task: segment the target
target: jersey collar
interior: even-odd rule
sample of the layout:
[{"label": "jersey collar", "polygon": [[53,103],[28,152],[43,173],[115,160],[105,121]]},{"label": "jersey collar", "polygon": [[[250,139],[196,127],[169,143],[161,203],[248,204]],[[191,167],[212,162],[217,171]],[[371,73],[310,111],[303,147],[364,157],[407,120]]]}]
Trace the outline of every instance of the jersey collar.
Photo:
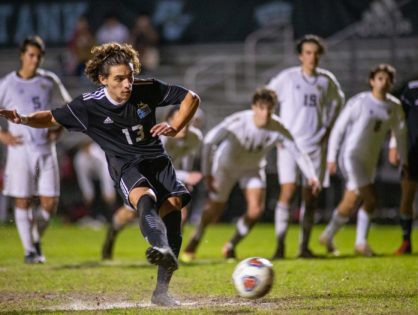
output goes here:
[{"label": "jersey collar", "polygon": [[123,104],[127,102],[118,102],[116,101],[110,96],[106,87],[104,87],[104,89],[105,95],[107,99],[112,105],[119,106],[123,105]]}]

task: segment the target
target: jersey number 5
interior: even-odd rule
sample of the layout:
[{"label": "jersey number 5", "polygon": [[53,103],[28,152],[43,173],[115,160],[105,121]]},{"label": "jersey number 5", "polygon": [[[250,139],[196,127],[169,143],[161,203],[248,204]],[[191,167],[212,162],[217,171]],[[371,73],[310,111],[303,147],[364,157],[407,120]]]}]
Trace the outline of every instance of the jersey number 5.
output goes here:
[{"label": "jersey number 5", "polygon": [[[135,142],[138,142],[144,139],[144,133],[143,126],[139,124],[132,127],[131,126],[131,130],[135,133]],[[125,136],[128,143],[128,144],[132,145],[133,143],[130,133],[128,128],[124,128],[126,129],[122,129],[122,131]]]}]

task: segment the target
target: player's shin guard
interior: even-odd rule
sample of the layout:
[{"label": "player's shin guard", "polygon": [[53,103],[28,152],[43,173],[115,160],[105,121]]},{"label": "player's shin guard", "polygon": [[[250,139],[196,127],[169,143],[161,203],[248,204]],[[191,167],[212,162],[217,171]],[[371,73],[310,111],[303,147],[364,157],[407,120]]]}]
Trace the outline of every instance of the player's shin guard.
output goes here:
[{"label": "player's shin guard", "polygon": [[403,213],[401,213],[400,216],[400,224],[402,229],[403,239],[405,241],[411,242],[411,235],[413,220],[411,216]]},{"label": "player's shin guard", "polygon": [[35,248],[33,244],[32,235],[32,226],[33,222],[32,220],[31,209],[22,209],[15,207],[15,220],[17,228],[23,247],[25,251],[25,255],[36,252]]},{"label": "player's shin guard", "polygon": [[278,242],[279,243],[283,243],[285,239],[288,228],[289,220],[289,206],[286,204],[282,202],[278,202],[275,209],[275,232]]},{"label": "player's shin guard", "polygon": [[367,237],[370,226],[370,214],[369,214],[362,208],[360,208],[357,215],[357,225],[356,236],[356,240],[355,244],[358,245],[362,245],[366,243],[367,243]]},{"label": "player's shin guard", "polygon": [[333,239],[335,235],[341,227],[349,221],[349,217],[343,216],[338,212],[338,208],[336,208],[333,212],[333,214],[331,220],[328,224],[323,234],[328,239]]},{"label": "player's shin guard", "polygon": [[302,220],[301,224],[300,245],[300,249],[303,250],[307,250],[313,225],[314,223],[314,216],[315,212],[314,209],[306,209],[304,205],[302,208],[302,216],[301,214]]},{"label": "player's shin guard", "polygon": [[159,216],[156,209],[156,202],[152,197],[148,195],[144,195],[139,199],[137,207],[138,212],[139,216],[139,225],[141,232],[145,238],[151,246],[162,247],[168,246],[167,237],[167,233],[166,228],[163,222]]},{"label": "player's shin guard", "polygon": [[243,215],[238,219],[235,227],[236,227],[234,236],[232,238],[229,242],[232,246],[233,247],[234,247],[247,235],[248,235],[254,225],[255,225],[256,221],[249,218],[245,215]]},{"label": "player's shin guard", "polygon": [[[180,252],[182,242],[181,223],[181,211],[172,211],[163,218],[163,221],[166,227],[167,231],[167,236],[169,245],[177,258]],[[173,271],[168,271],[164,266],[158,266],[157,285],[155,290],[157,293],[166,292],[168,291],[168,287],[173,273]]]}]

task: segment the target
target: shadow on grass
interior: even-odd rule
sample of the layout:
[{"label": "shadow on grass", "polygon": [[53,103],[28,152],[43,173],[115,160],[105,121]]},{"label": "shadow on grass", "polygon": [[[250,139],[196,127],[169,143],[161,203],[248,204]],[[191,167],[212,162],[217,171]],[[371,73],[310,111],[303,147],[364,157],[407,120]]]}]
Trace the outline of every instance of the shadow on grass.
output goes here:
[{"label": "shadow on grass", "polygon": [[78,269],[101,268],[110,268],[114,267],[135,268],[133,269],[142,268],[155,268],[155,266],[148,263],[144,261],[135,262],[113,261],[85,261],[77,263],[70,264],[66,264],[54,266],[50,269],[56,270],[73,269]]}]

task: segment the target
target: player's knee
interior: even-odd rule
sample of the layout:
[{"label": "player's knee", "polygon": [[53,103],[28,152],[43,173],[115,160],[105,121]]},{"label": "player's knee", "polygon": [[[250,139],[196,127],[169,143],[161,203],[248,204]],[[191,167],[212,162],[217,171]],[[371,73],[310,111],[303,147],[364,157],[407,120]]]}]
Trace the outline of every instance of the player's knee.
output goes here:
[{"label": "player's knee", "polygon": [[182,207],[182,201],[180,197],[170,197],[172,198],[168,198],[161,206],[159,210],[160,215],[161,217],[165,217],[168,214],[174,211],[180,211]]}]

